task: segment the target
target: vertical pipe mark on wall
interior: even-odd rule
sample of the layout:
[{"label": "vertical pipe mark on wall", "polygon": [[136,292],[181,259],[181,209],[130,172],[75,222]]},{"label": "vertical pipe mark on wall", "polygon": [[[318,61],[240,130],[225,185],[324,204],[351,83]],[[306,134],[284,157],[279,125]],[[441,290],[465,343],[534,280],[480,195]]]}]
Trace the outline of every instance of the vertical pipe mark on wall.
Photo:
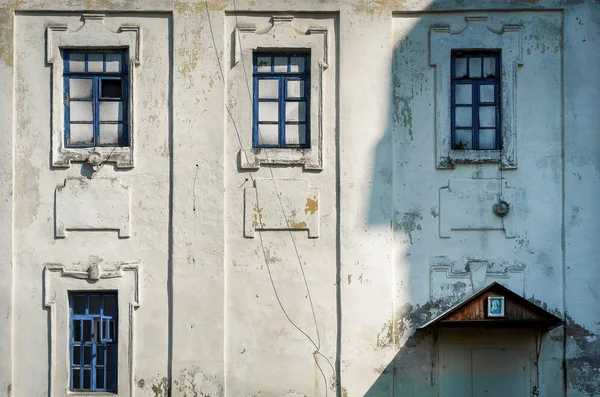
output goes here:
[{"label": "vertical pipe mark on wall", "polygon": [[[340,146],[339,122],[340,118],[339,106],[335,106],[336,111],[335,124],[335,167],[336,201],[336,328],[337,326],[336,339],[335,370],[336,397],[342,397],[341,368],[341,354],[342,314],[341,291],[341,205],[341,197]],[[335,79],[335,103],[337,104],[340,96],[339,71],[336,61],[340,59],[339,48],[337,44],[335,47],[336,52]],[[339,13],[338,17],[335,21],[335,37],[339,38]]]},{"label": "vertical pipe mark on wall", "polygon": [[196,183],[199,170],[199,166],[200,165],[196,164],[196,169],[193,182],[193,190],[192,194],[193,198],[193,212],[197,211],[196,210]]},{"label": "vertical pipe mark on wall", "polygon": [[562,50],[561,55],[561,80],[560,84],[561,88],[561,115],[562,119],[561,140],[561,226],[561,250],[562,272],[562,293],[563,315],[564,324],[563,329],[563,361],[562,365],[563,375],[563,395],[567,396],[567,342],[567,331],[568,323],[566,297],[567,286],[566,281],[566,254],[565,250],[566,246],[565,213],[565,115],[565,86],[564,82],[565,76],[564,65],[564,59],[565,49],[564,42],[565,20],[563,11],[561,15],[562,33],[560,38]]},{"label": "vertical pipe mark on wall", "polygon": [[173,203],[174,181],[173,177],[174,173],[174,158],[173,154],[174,150],[173,139],[173,18],[172,13],[169,19],[169,38],[168,42],[169,48],[169,84],[168,99],[169,103],[168,114],[168,121],[169,129],[168,136],[169,158],[169,183],[168,206],[168,241],[167,286],[168,312],[168,332],[167,371],[167,397],[172,396],[172,378],[173,342]]}]

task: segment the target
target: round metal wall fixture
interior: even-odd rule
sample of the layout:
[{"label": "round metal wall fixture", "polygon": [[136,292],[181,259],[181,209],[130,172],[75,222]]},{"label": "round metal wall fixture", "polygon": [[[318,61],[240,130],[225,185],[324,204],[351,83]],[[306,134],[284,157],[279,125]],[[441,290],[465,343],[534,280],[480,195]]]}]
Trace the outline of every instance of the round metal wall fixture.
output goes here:
[{"label": "round metal wall fixture", "polygon": [[505,201],[501,200],[494,204],[494,205],[493,209],[495,214],[500,217],[503,217],[507,215],[510,209],[510,205]]},{"label": "round metal wall fixture", "polygon": [[102,160],[102,155],[99,153],[94,151],[94,152],[89,153],[87,160],[88,163],[93,166],[98,166],[101,164]]}]

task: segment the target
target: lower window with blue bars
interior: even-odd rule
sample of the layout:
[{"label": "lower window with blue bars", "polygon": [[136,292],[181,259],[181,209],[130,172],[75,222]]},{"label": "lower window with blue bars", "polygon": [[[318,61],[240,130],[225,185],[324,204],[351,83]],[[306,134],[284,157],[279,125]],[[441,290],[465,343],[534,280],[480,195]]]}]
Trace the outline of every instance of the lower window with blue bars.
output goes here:
[{"label": "lower window with blue bars", "polygon": [[118,311],[117,292],[95,292],[73,292],[69,293],[70,317],[70,390],[76,392],[117,392]]}]

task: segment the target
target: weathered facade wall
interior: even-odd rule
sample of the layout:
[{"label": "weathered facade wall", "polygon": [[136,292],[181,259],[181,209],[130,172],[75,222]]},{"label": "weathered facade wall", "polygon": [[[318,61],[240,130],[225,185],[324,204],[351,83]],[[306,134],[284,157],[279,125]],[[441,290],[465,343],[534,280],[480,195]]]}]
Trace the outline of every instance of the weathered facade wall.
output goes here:
[{"label": "weathered facade wall", "polygon": [[[600,272],[597,267],[600,208],[595,198],[600,194],[600,71],[600,5],[594,0],[569,1],[553,0],[500,2],[319,0],[159,1],[78,0],[54,2],[27,0],[0,3],[0,145],[4,150],[0,166],[0,396],[66,396],[68,315],[67,290],[117,290],[120,298],[119,396],[444,396],[447,381],[439,361],[471,337],[484,347],[490,334],[435,334],[415,329],[486,283],[497,281],[567,321],[544,337],[539,358],[530,343],[539,343],[536,332],[500,334],[502,340],[524,347],[528,387],[543,396],[600,396],[599,298]],[[49,26],[66,25],[70,33],[98,22],[115,35],[121,26],[139,26],[139,63],[133,70],[134,168],[124,169],[107,162],[94,174],[88,165],[53,166],[52,145],[53,64],[49,62]],[[452,41],[469,42],[460,33],[483,27],[515,57],[515,82],[503,81],[503,95],[510,95],[515,166],[501,167],[498,162],[440,164],[438,122],[443,112],[434,46]],[[300,157],[284,152],[262,152],[251,149],[252,50],[310,47],[311,65],[311,132],[311,151]],[[504,221],[485,215],[500,195],[512,205]],[[104,14],[102,21],[82,19],[83,13]],[[99,280],[86,276],[89,266],[99,268]]]}]

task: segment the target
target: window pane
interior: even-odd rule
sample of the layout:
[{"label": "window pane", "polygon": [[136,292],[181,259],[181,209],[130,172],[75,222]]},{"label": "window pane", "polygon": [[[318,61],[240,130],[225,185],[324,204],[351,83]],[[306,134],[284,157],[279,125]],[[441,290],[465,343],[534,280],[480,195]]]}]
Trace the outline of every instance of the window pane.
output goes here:
[{"label": "window pane", "polygon": [[479,129],[479,149],[486,149],[490,150],[492,149],[496,149],[496,129]]},{"label": "window pane", "polygon": [[89,369],[84,369],[83,372],[83,389],[85,390],[89,390],[91,387],[91,373]]},{"label": "window pane", "polygon": [[81,321],[79,320],[74,320],[73,323],[73,336],[72,334],[73,341],[78,342],[82,341],[81,340]]},{"label": "window pane", "polygon": [[104,368],[97,368],[96,371],[96,388],[99,389],[104,389],[105,385],[104,384]]},{"label": "window pane", "polygon": [[495,89],[494,85],[481,85],[480,88],[480,102],[494,103],[495,101],[495,94],[494,96]]},{"label": "window pane", "polygon": [[258,107],[259,105],[258,121],[269,121],[278,122],[278,102],[259,102]]},{"label": "window pane", "polygon": [[472,78],[481,77],[481,58],[477,57],[473,58],[469,58],[469,77],[474,77]]},{"label": "window pane", "polygon": [[73,98],[78,99],[84,99],[91,98],[92,94],[92,79],[76,79],[72,78],[74,79],[69,79],[69,97],[73,99]]},{"label": "window pane", "polygon": [[106,347],[107,351],[107,355],[106,366],[109,368],[116,367],[117,363],[116,358],[117,358],[116,353],[117,355],[116,349],[116,345],[109,345]]},{"label": "window pane", "polygon": [[306,102],[286,102],[286,121],[306,121]]},{"label": "window pane", "polygon": [[116,340],[117,339],[116,335],[116,331],[115,327],[116,325],[116,321],[112,320],[109,320],[109,335],[112,340]]},{"label": "window pane", "polygon": [[90,345],[84,345],[83,348],[83,365],[91,365],[92,353],[92,346]]},{"label": "window pane", "polygon": [[93,111],[92,102],[70,101],[70,121],[93,121]]},{"label": "window pane", "polygon": [[455,104],[472,104],[472,84],[455,84]]},{"label": "window pane", "polygon": [[72,373],[71,379],[72,385],[72,389],[77,390],[81,388],[80,375],[81,377],[80,369],[78,368],[73,368]]},{"label": "window pane", "polygon": [[258,144],[261,145],[278,146],[279,142],[278,125],[274,124],[258,124]]},{"label": "window pane", "polygon": [[121,63],[122,55],[120,54],[107,54],[105,55],[106,59],[106,72],[117,72],[117,73],[121,71]]},{"label": "window pane", "polygon": [[288,57],[274,57],[274,72],[286,72],[288,71],[287,67]]},{"label": "window pane", "polygon": [[103,339],[108,340],[112,339],[111,336],[109,326],[109,320],[105,318],[105,319],[102,320],[103,326]]},{"label": "window pane", "polygon": [[72,364],[75,365],[80,365],[81,363],[81,346],[79,345],[73,345],[72,352]]},{"label": "window pane", "polygon": [[100,121],[123,121],[123,102],[114,102],[112,101],[108,102],[104,101],[100,101],[99,108],[100,106]]},{"label": "window pane", "polygon": [[456,78],[460,78],[466,76],[467,74],[466,65],[467,67],[467,59],[465,58],[455,58],[455,76]]},{"label": "window pane", "polygon": [[472,127],[472,107],[455,107],[455,125],[458,127]]},{"label": "window pane", "polygon": [[[93,145],[93,124],[70,124],[69,141],[69,145],[78,145],[76,146],[85,145]],[[85,314],[85,299],[83,305],[83,312],[75,312],[81,314]]]},{"label": "window pane", "polygon": [[99,365],[104,365],[105,363],[105,348],[103,345],[99,344],[98,344],[96,348],[96,364]]},{"label": "window pane", "polygon": [[260,72],[271,72],[271,65],[272,65],[271,61],[271,57],[257,57],[257,71]]},{"label": "window pane", "polygon": [[100,82],[101,94],[99,95],[103,98],[113,98],[117,99],[122,98],[122,79],[102,79]]},{"label": "window pane", "polygon": [[[455,135],[455,148],[458,149],[462,149],[467,150],[472,149],[472,130],[468,129],[469,130],[463,129],[457,129]],[[457,146],[462,146],[461,148]]]},{"label": "window pane", "polygon": [[69,55],[69,71],[72,72],[85,72],[85,54],[81,53],[72,53],[70,54]]},{"label": "window pane", "polygon": [[261,99],[277,99],[279,90],[279,80],[273,79],[260,79],[258,82],[258,97]]},{"label": "window pane", "polygon": [[88,56],[88,72],[103,72],[103,54],[95,53],[89,53]]},{"label": "window pane", "polygon": [[100,124],[99,139],[99,145],[116,146],[124,143],[124,139],[123,134],[124,128],[123,124]]},{"label": "window pane", "polygon": [[494,76],[496,75],[496,61],[495,57],[485,57],[484,60],[484,75],[485,77]]},{"label": "window pane", "polygon": [[305,94],[304,91],[305,86],[305,82],[302,80],[291,80],[287,81],[287,97],[290,98],[303,98]]},{"label": "window pane", "polygon": [[83,341],[92,341],[92,321],[90,320],[82,320],[83,324]]},{"label": "window pane", "polygon": [[116,314],[117,297],[113,295],[106,295],[108,296],[104,296],[104,306],[103,311],[104,315],[111,316]]},{"label": "window pane", "polygon": [[291,57],[290,60],[290,72],[295,73],[304,73],[305,69],[305,58],[303,57]]},{"label": "window pane", "polygon": [[109,390],[115,390],[116,388],[116,378],[115,374],[116,370],[116,366],[115,368],[107,368],[106,371],[106,388]]},{"label": "window pane", "polygon": [[300,124],[286,124],[286,134],[285,138],[286,142],[286,145],[298,145],[302,146],[306,145],[306,125]]},{"label": "window pane", "polygon": [[96,295],[89,297],[89,314],[100,314],[100,296]]},{"label": "window pane", "polygon": [[495,120],[496,106],[480,106],[479,109],[479,125],[481,128],[488,127],[495,127]]},{"label": "window pane", "polygon": [[86,305],[85,300],[85,296],[81,295],[74,295],[73,298],[73,313],[76,314],[86,314],[85,311]]}]

